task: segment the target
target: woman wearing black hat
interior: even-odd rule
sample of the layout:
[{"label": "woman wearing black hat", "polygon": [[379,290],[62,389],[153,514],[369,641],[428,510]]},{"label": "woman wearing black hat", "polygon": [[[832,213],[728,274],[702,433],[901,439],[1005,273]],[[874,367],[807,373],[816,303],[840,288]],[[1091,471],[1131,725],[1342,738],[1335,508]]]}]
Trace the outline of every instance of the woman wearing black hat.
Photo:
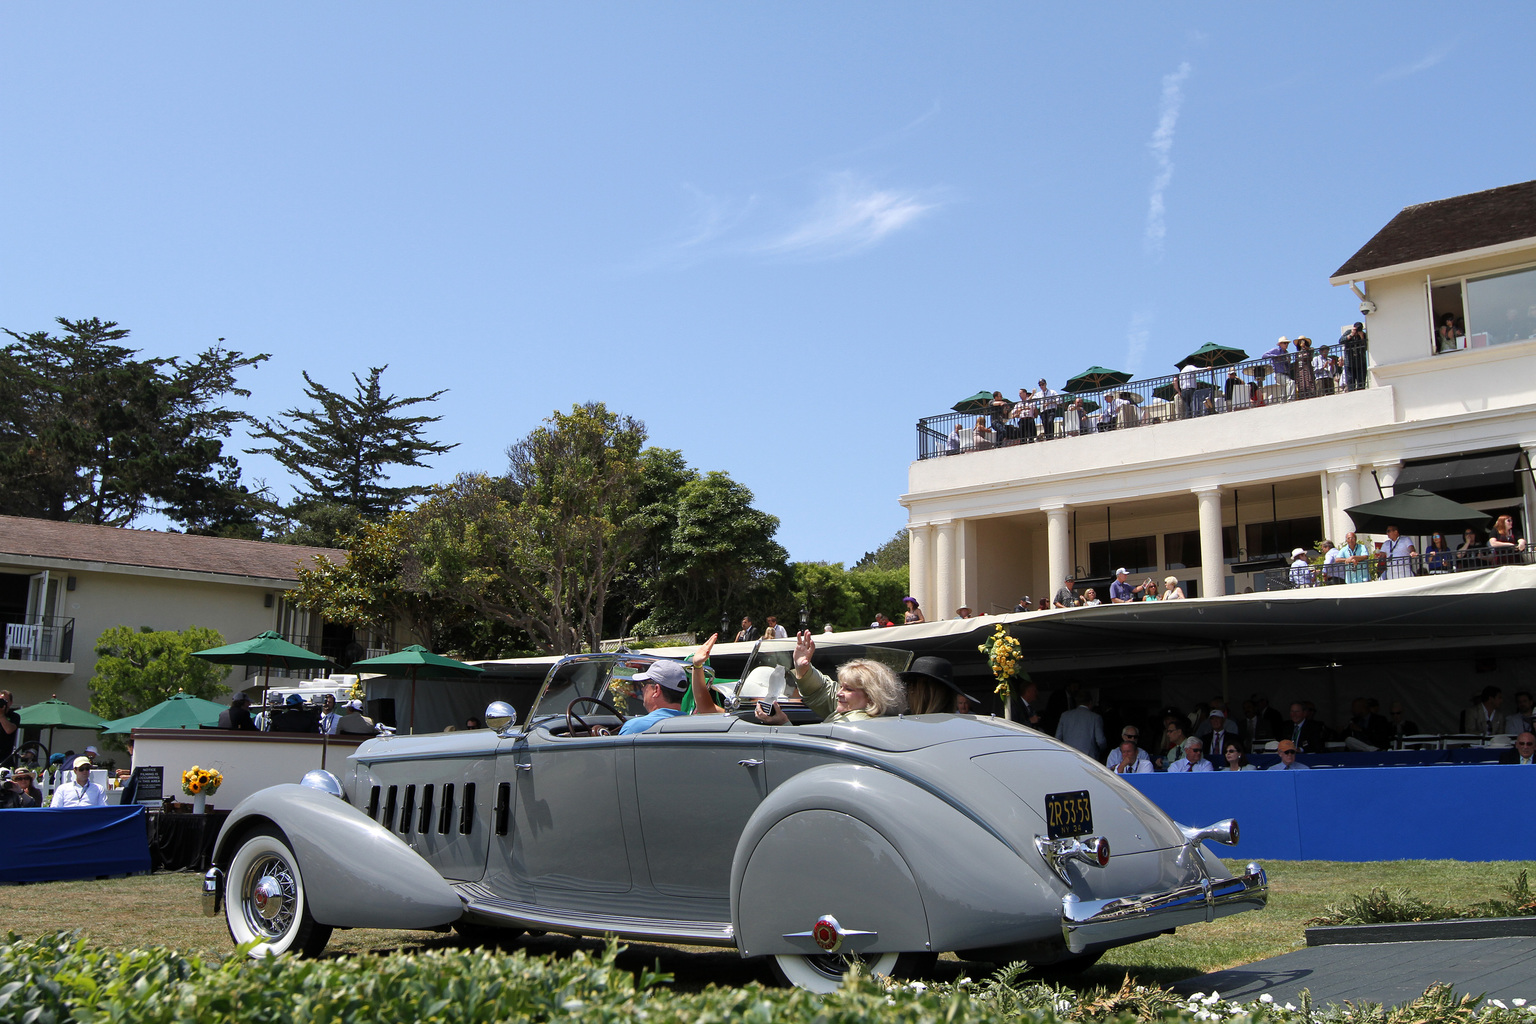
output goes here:
[{"label": "woman wearing black hat", "polygon": [[948,660],[933,656],[923,656],[914,660],[909,669],[901,674],[901,680],[906,685],[908,714],[921,714],[958,713],[959,698],[965,698],[968,708],[979,704],[976,700],[961,692],[952,679],[952,665]]}]

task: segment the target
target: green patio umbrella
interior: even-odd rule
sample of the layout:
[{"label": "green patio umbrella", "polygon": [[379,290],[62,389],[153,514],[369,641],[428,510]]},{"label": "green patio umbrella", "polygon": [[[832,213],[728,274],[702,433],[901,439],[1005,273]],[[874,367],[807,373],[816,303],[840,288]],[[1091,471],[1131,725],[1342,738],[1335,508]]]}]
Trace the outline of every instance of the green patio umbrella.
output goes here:
[{"label": "green patio umbrella", "polygon": [[1071,393],[1097,391],[1123,385],[1132,379],[1132,374],[1113,370],[1098,366],[1093,366],[1068,380],[1063,386],[1064,390]]},{"label": "green patio umbrella", "polygon": [[1176,386],[1172,383],[1167,383],[1152,390],[1152,397],[1166,401],[1172,401],[1177,392]]},{"label": "green patio umbrella", "polygon": [[1344,509],[1358,531],[1384,532],[1387,526],[1394,525],[1404,534],[1421,535],[1443,530],[1485,527],[1493,517],[1478,510],[1425,490],[1416,488],[1386,498]]},{"label": "green patio umbrella", "polygon": [[983,412],[988,409],[993,398],[993,392],[984,390],[977,393],[956,403],[952,408],[956,413],[972,413]]},{"label": "green patio umbrella", "polygon": [[107,720],[87,711],[78,708],[54,696],[48,700],[19,709],[18,714],[24,727],[49,728],[48,751],[53,750],[54,730],[58,728],[101,730],[107,725]]},{"label": "green patio umbrella", "polygon": [[392,654],[356,662],[351,666],[354,671],[385,675],[396,678],[410,678],[411,685],[410,732],[414,734],[414,705],[417,679],[456,679],[471,678],[483,672],[482,668],[432,653],[420,645],[412,645]]},{"label": "green patio umbrella", "polygon": [[174,729],[190,729],[216,726],[221,714],[227,706],[179,691],[170,697],[142,712],[109,722],[103,730],[104,734],[128,734],[135,728]]},{"label": "green patio umbrella", "polygon": [[251,666],[261,666],[263,670],[263,703],[265,706],[271,666],[275,663],[287,670],[298,668],[329,668],[334,666],[328,658],[307,650],[284,639],[276,632],[266,631],[248,640],[224,646],[193,652],[192,656],[221,664]]},{"label": "green patio umbrella", "polygon": [[1179,369],[1191,364],[1204,368],[1210,368],[1234,365],[1250,358],[1244,350],[1215,343],[1208,343],[1175,363],[1175,367]]}]

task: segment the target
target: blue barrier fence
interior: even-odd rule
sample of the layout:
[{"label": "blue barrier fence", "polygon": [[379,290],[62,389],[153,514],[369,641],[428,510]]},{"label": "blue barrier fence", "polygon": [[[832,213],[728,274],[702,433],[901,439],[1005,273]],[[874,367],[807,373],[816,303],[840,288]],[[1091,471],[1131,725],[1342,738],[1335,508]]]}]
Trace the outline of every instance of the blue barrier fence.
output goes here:
[{"label": "blue barrier fence", "polygon": [[1130,775],[1121,775],[1179,823],[1200,827],[1228,817],[1238,818],[1241,836],[1237,846],[1209,845],[1219,857],[1242,859],[1366,861],[1407,859],[1536,860],[1536,768],[1510,765],[1465,765],[1386,770],[1380,768]]},{"label": "blue barrier fence", "polygon": [[0,881],[11,883],[91,878],[102,876],[149,872],[151,868],[143,806],[81,808],[0,809]]}]

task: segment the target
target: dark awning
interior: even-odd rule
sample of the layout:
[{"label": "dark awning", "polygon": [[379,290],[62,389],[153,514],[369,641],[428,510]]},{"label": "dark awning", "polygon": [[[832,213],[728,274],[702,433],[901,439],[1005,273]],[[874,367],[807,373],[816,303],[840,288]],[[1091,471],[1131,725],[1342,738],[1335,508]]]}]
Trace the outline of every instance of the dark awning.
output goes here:
[{"label": "dark awning", "polygon": [[1406,464],[1397,477],[1395,489],[1400,492],[1417,487],[1436,492],[1506,485],[1515,486],[1514,475],[1522,452],[1518,449],[1479,453]]}]

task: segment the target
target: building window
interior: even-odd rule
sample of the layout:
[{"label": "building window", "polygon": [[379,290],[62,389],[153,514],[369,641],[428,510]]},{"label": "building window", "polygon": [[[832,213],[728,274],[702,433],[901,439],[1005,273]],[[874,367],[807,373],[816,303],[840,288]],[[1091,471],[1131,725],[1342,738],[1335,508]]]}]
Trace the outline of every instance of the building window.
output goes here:
[{"label": "building window", "polygon": [[[1164,551],[1166,567],[1170,570],[1201,568],[1202,562],[1199,530],[1164,534]],[[1237,560],[1237,530],[1235,526],[1222,527],[1223,562],[1229,563]]]},{"label": "building window", "polygon": [[1156,536],[1147,536],[1089,543],[1089,575],[1095,577],[1106,577],[1111,575],[1117,567],[1126,567],[1131,574],[1147,573],[1157,571]]},{"label": "building window", "polygon": [[1482,276],[1430,283],[1433,350],[1437,354],[1471,348],[1475,349],[1536,339],[1536,266]]},{"label": "building window", "polygon": [[1249,560],[1278,557],[1288,557],[1295,548],[1304,548],[1310,551],[1323,537],[1321,516],[1314,516],[1281,521],[1249,524],[1245,525],[1246,552]]}]

